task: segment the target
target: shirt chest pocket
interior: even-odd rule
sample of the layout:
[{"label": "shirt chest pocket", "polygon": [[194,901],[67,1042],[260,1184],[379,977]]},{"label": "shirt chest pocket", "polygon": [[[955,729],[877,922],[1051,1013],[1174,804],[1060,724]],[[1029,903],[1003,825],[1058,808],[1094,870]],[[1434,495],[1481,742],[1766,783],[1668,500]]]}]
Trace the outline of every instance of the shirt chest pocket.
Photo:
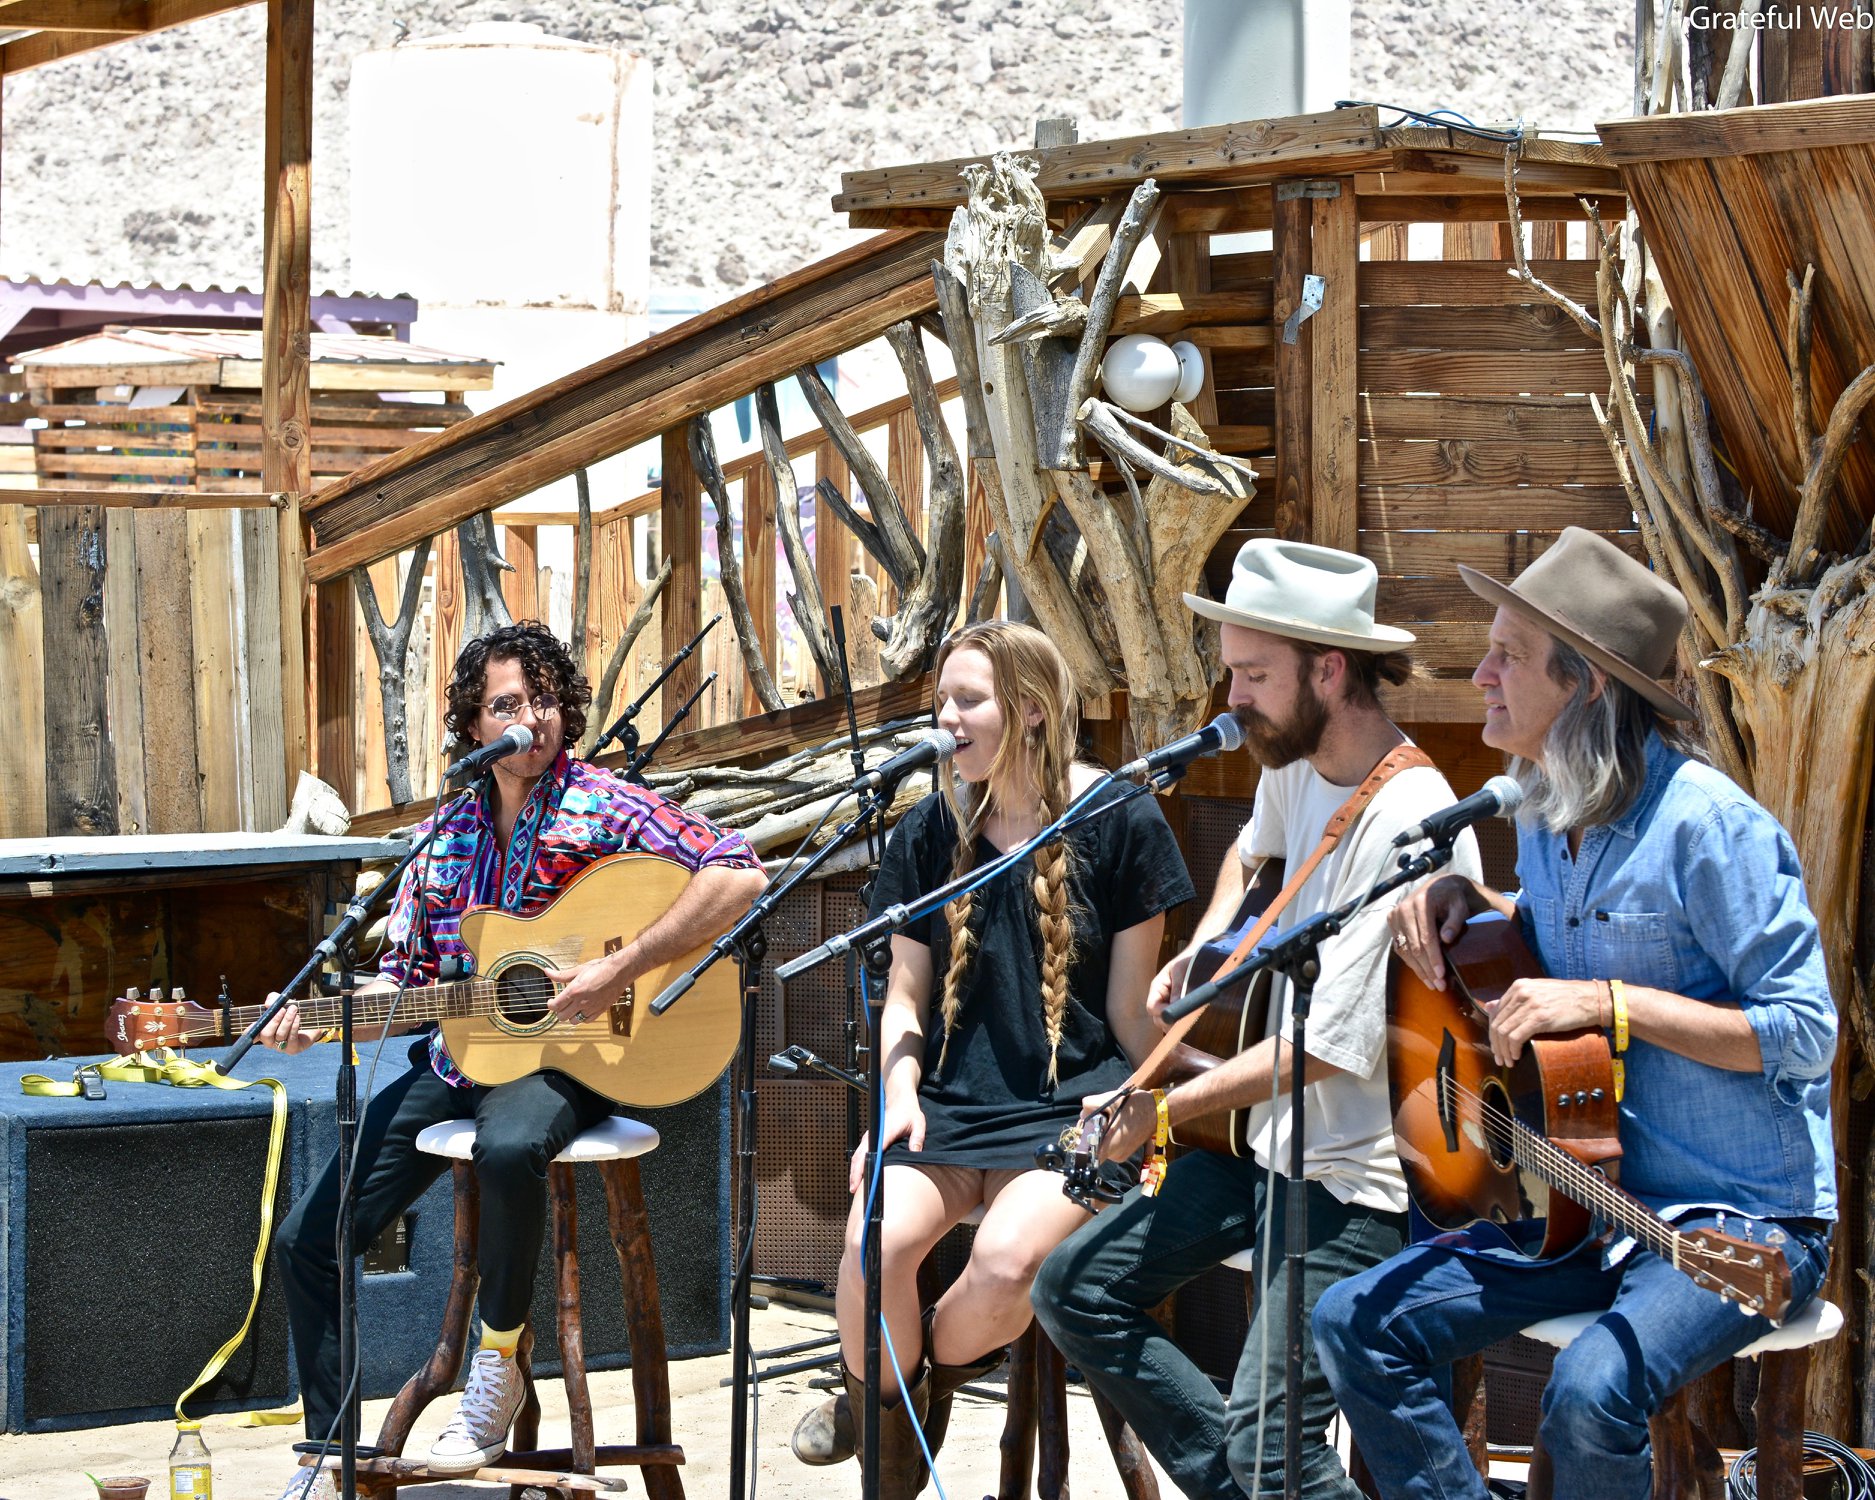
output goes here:
[{"label": "shirt chest pocket", "polygon": [[1666,914],[1599,910],[1586,914],[1582,924],[1586,938],[1586,954],[1592,976],[1672,990],[1676,988],[1679,976]]}]

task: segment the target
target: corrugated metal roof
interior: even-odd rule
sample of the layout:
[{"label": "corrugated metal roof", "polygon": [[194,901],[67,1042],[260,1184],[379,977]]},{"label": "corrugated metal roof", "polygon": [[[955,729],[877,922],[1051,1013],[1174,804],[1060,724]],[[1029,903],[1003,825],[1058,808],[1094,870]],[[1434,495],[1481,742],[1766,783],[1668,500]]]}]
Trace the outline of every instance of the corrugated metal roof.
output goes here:
[{"label": "corrugated metal roof", "polygon": [[[107,282],[100,278],[73,280],[65,276],[52,277],[31,271],[0,274],[0,290],[8,284],[24,287],[62,288],[81,290],[93,288],[111,291],[177,292],[213,296],[262,296],[262,286],[207,284],[198,286],[187,282],[170,284],[153,280],[125,280]],[[385,293],[329,289],[313,294],[316,299],[371,301],[414,301],[414,295],[406,292]]]}]

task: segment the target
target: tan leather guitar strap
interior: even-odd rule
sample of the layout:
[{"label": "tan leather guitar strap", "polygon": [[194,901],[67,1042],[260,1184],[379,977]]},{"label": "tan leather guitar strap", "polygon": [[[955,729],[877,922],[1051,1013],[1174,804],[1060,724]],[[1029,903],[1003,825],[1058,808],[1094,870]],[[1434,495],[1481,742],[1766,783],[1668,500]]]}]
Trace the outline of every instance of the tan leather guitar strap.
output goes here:
[{"label": "tan leather guitar strap", "polygon": [[[1403,770],[1420,766],[1433,767],[1434,761],[1417,746],[1405,742],[1386,754],[1325,825],[1322,840],[1217,970],[1223,974],[1244,961],[1271,928],[1295,895],[1390,779]],[[1122,1086],[1123,1090],[1150,1086],[1146,1080],[1163,1075],[1167,1060],[1203,1014],[1203,1007],[1174,1023],[1146,1060]]]}]

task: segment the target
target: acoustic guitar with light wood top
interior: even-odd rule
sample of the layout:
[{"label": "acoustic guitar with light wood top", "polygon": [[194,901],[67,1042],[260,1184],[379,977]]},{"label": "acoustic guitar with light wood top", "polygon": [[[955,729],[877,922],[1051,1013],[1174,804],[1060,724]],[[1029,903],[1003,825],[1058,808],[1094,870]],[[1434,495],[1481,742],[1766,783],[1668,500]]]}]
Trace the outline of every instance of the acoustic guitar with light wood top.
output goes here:
[{"label": "acoustic guitar with light wood top", "polygon": [[[624,947],[667,912],[692,878],[686,867],[660,855],[627,852],[597,860],[576,874],[546,907],[525,917],[490,907],[471,907],[461,918],[461,937],[474,959],[472,978],[406,990],[394,1005],[397,1022],[437,1021],[456,1067],[475,1084],[496,1085],[547,1069],[558,1071],[622,1105],[645,1108],[677,1104],[709,1088],[733,1059],[740,1037],[741,999],[735,966],[717,963],[664,1016],[651,1015],[650,1001],[701,958],[709,942],[642,973],[607,1012],[580,1023],[556,1016],[547,1008],[556,988],[545,971],[570,968]],[[106,1022],[110,1043],[120,1055],[165,1046],[178,1049],[232,1043],[262,1012],[263,1006],[209,1008],[194,1003],[140,999],[134,993],[113,1003]],[[355,1025],[379,1024],[393,1013],[393,995],[386,992],[354,997]],[[300,1000],[301,1023],[310,1028],[338,1025],[341,1005],[337,997]]]}]

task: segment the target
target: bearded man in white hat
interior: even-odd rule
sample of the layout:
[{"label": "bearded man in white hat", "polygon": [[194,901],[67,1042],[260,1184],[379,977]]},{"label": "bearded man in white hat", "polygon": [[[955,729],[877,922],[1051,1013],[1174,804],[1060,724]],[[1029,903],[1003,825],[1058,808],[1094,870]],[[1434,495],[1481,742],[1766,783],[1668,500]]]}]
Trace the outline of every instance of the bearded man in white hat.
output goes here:
[{"label": "bearded man in white hat", "polygon": [[[1137,1191],[1084,1226],[1049,1257],[1032,1287],[1035,1312],[1058,1347],[1119,1410],[1185,1495],[1230,1500],[1283,1494],[1286,1271],[1284,1264],[1290,1052],[1278,1057],[1276,1032],[1288,1032],[1288,983],[1276,978],[1263,1039],[1167,1092],[1130,1095],[1103,1141],[1103,1156],[1124,1160],[1153,1138],[1161,1108],[1172,1125],[1233,1112],[1247,1118],[1248,1154],[1189,1151],[1173,1163],[1156,1197]],[[1219,872],[1213,897],[1187,949],[1156,975],[1150,1001],[1156,1013],[1180,992],[1194,953],[1228,928],[1266,861],[1282,860],[1290,884],[1316,859],[1281,911],[1283,929],[1359,896],[1395,868],[1394,836],[1455,801],[1450,785],[1382,710],[1377,690],[1409,680],[1411,633],[1374,622],[1378,574],[1369,560],[1315,545],[1256,538],[1241,548],[1224,602],[1185,595],[1194,612],[1219,622],[1232,709],[1261,768],[1252,816]],[[1394,1140],[1385,1066],[1385,988],[1390,900],[1383,898],[1323,945],[1304,1044],[1307,1243],[1305,1310],[1338,1278],[1380,1263],[1405,1243],[1407,1194]],[[1243,1250],[1257,1251],[1255,1313],[1227,1407],[1210,1380],[1151,1317],[1150,1309],[1193,1278]],[[1360,1495],[1323,1435],[1335,1404],[1304,1328],[1300,1492],[1312,1500],[1353,1500]],[[1460,836],[1454,868],[1472,877],[1481,872],[1470,831]],[[1353,818],[1332,844],[1324,836],[1344,807]]]},{"label": "bearded man in white hat", "polygon": [[[1837,1019],[1793,843],[1774,817],[1698,756],[1679,726],[1694,713],[1662,685],[1688,612],[1679,591],[1597,533],[1571,527],[1510,586],[1461,566],[1466,584],[1498,609],[1474,680],[1485,697],[1484,742],[1504,752],[1525,793],[1518,824],[1518,892],[1511,896],[1459,878],[1437,879],[1397,905],[1390,918],[1402,959],[1435,989],[1448,984],[1446,949],[1478,914],[1515,918],[1547,977],[1516,980],[1491,1007],[1489,1042],[1499,1064],[1512,1063],[1535,1037],[1602,1027],[1622,1069],[1613,1073],[1622,1189],[1684,1233],[1709,1228],[1776,1249],[1788,1272],[1789,1315],[1801,1311],[1823,1281],[1837,1205],[1829,1099]],[[1554,1500],[1644,1500],[1654,1491],[1648,1421],[1673,1392],[1760,1337],[1770,1325],[1692,1278],[1698,1263],[1656,1227],[1643,1245],[1624,1227],[1557,1257],[1536,1261],[1479,1226],[1422,1244],[1327,1293],[1313,1316],[1323,1362],[1385,1500],[1485,1500],[1486,1488],[1438,1391],[1438,1369],[1507,1335],[1554,1318],[1593,1315],[1557,1358],[1541,1406]]]}]

